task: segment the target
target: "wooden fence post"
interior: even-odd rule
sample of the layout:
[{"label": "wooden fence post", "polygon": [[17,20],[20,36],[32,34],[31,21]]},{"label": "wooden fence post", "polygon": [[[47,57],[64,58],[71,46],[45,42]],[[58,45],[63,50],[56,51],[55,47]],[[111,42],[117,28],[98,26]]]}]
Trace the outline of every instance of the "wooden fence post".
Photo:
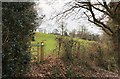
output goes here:
[{"label": "wooden fence post", "polygon": [[44,42],[41,42],[41,57],[40,58],[42,62],[44,59]]},{"label": "wooden fence post", "polygon": [[37,57],[38,55],[37,59],[39,60],[36,61],[40,62],[40,47],[38,42],[37,45]]}]

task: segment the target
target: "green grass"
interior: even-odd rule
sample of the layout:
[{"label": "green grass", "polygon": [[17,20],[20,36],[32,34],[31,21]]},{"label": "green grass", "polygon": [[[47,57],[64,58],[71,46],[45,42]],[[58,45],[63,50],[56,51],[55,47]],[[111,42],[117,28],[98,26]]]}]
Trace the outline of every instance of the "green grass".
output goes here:
[{"label": "green grass", "polygon": [[64,38],[71,39],[75,40],[76,41],[80,42],[80,46],[84,46],[86,48],[92,47],[90,45],[91,43],[95,43],[95,41],[91,41],[82,39],[77,38],[73,38],[65,36]]},{"label": "green grass", "polygon": [[[57,41],[55,40],[56,36],[56,35],[51,34],[47,34],[38,32],[35,32],[35,41],[32,41],[32,44],[36,44],[42,42],[43,40],[45,45],[44,48],[44,52],[45,56],[47,56],[53,54],[53,50],[55,49],[57,45]],[[80,46],[83,47],[84,45],[85,48],[89,48],[90,47],[90,43],[94,42],[96,41],[90,41],[77,38],[72,38],[75,40],[80,42]],[[38,54],[36,52],[32,52],[34,54]],[[64,37],[69,39],[71,38],[69,37]],[[36,49],[38,48],[32,47]]]},{"label": "green grass", "polygon": [[55,39],[57,37],[55,35],[51,34],[46,34],[38,32],[35,32],[35,41],[32,42],[32,44],[36,44],[39,43],[44,40],[44,45],[45,43],[44,49],[45,55],[47,55],[51,54],[56,47],[57,43]]}]

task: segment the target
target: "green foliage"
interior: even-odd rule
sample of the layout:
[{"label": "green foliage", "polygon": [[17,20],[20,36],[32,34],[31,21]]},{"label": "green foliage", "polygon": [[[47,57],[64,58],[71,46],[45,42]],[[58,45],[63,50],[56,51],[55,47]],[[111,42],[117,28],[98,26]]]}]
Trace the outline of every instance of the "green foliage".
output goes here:
[{"label": "green foliage", "polygon": [[[45,55],[47,56],[51,54],[53,54],[52,51],[56,48],[56,51],[53,52],[57,54],[58,53],[59,53],[59,57],[63,58],[63,61],[64,59],[67,64],[67,62],[69,63],[73,63],[83,66],[88,70],[89,69],[91,69],[96,66],[98,67],[98,66],[104,69],[106,69],[110,70],[115,71],[116,67],[116,64],[115,57],[114,60],[110,58],[114,57],[114,56],[112,49],[109,48],[113,47],[111,45],[107,45],[103,43],[102,44],[98,42],[94,41],[90,41],[77,38],[72,38],[64,36],[64,37],[57,36],[57,40],[56,41],[55,38],[56,36],[51,34],[47,34],[41,33],[36,32],[35,35],[35,41],[31,42],[33,43],[42,42],[40,41],[46,40],[45,43]],[[59,43],[61,44],[60,49],[59,51]],[[58,40],[59,38],[62,40]],[[56,46],[56,44],[57,45],[57,49]],[[57,72],[56,70],[55,72]]]},{"label": "green foliage", "polygon": [[36,12],[33,7],[34,3],[28,2],[5,2],[3,3],[2,4],[3,9],[2,12],[2,27],[3,25],[2,32],[3,43],[2,47],[3,51],[2,60],[3,69],[2,73],[3,77],[9,76],[13,76],[18,75],[25,73],[25,71],[27,71],[29,67],[29,63],[31,56],[29,51],[28,50],[30,43],[32,33],[36,26],[36,21],[35,23],[36,17]]},{"label": "green foliage", "polygon": [[109,58],[114,57],[108,52],[111,52],[111,50],[107,50],[110,48],[106,47],[106,46],[94,41],[88,41],[75,38],[74,39],[67,37],[61,37],[60,36],[61,40],[60,42],[59,40],[57,41],[61,43],[60,52],[60,56],[65,62],[66,63],[72,63],[77,64],[83,66],[88,70],[88,69],[93,70],[93,67],[100,67],[107,70],[107,69],[110,70],[115,71],[117,67],[116,68],[116,64],[115,60],[112,59],[112,60]]},{"label": "green foliage", "polygon": [[72,57],[73,47],[74,43],[73,39],[70,39],[64,38],[62,42],[62,48],[63,58],[66,60],[72,60],[73,58]]},{"label": "green foliage", "polygon": [[74,38],[66,37],[59,37],[57,38],[62,40],[58,40],[58,44],[61,44],[60,48],[59,46],[60,51],[59,49],[60,55],[60,56],[64,58],[66,60],[72,60],[76,57],[84,57],[82,58],[86,57],[84,56],[87,55],[88,52],[86,51],[90,51],[87,49],[91,47],[91,45],[90,44],[95,42],[93,41],[88,41],[76,38],[72,39]]},{"label": "green foliage", "polygon": [[104,54],[100,46],[98,46],[97,53],[98,58],[97,56],[98,64],[100,67],[106,68],[105,63]]}]

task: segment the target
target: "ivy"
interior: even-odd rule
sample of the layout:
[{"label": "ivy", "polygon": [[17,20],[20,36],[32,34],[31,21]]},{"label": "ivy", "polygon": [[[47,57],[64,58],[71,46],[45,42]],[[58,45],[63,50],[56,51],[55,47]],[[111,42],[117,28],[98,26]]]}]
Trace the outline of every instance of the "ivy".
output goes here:
[{"label": "ivy", "polygon": [[30,8],[34,6],[34,3],[32,2],[3,2],[2,5],[3,10],[2,11],[2,33],[3,43],[2,47],[3,51],[2,56],[2,67],[3,65],[2,73],[3,77],[14,76],[19,76],[17,75],[22,74],[28,71],[29,69],[29,63],[31,58],[30,53],[28,50],[28,49],[30,45],[31,38],[31,34],[32,34],[34,29],[35,29],[37,25],[36,20],[36,12],[33,7],[32,9]]}]

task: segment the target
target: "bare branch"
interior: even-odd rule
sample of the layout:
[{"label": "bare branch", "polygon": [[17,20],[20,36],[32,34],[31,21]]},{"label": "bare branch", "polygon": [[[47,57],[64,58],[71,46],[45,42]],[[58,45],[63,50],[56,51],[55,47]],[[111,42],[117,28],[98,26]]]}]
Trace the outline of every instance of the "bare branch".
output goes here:
[{"label": "bare branch", "polygon": [[105,14],[110,16],[110,14],[108,12],[95,7],[96,6],[92,6],[93,8],[99,11],[104,13]]},{"label": "bare branch", "polygon": [[103,5],[102,5],[110,14],[110,17],[113,17],[111,15],[113,15],[113,14],[107,4],[105,0],[101,0],[103,1]]},{"label": "bare branch", "polygon": [[98,25],[103,28],[103,27],[107,29],[108,30],[113,34],[113,31],[107,26],[102,22],[98,21],[95,16],[94,12],[93,12],[91,3],[89,2],[88,6],[89,4],[89,10],[90,8],[89,12],[90,11],[93,19],[93,23],[97,24]]},{"label": "bare branch", "polygon": [[120,4],[120,0],[116,7],[114,12],[116,12],[116,11]]},{"label": "bare branch", "polygon": [[101,6],[105,6],[98,0],[97,1]]},{"label": "bare branch", "polygon": [[71,7],[70,9],[66,10],[63,12],[58,14],[52,18],[50,19],[53,19],[59,16],[60,15],[64,14],[74,9],[74,8],[78,8],[75,6]]},{"label": "bare branch", "polygon": [[88,16],[84,11],[84,13],[87,17],[89,22],[90,21],[92,23],[93,23],[99,27],[101,27],[103,31],[104,31],[109,35],[111,36],[112,34],[111,32],[110,34],[109,30],[107,30],[102,26],[104,25],[101,25],[98,23],[94,21],[90,20],[89,14]]},{"label": "bare branch", "polygon": [[84,6],[89,6],[87,5],[82,5],[75,3],[76,6],[79,7],[89,10],[90,9]]}]

